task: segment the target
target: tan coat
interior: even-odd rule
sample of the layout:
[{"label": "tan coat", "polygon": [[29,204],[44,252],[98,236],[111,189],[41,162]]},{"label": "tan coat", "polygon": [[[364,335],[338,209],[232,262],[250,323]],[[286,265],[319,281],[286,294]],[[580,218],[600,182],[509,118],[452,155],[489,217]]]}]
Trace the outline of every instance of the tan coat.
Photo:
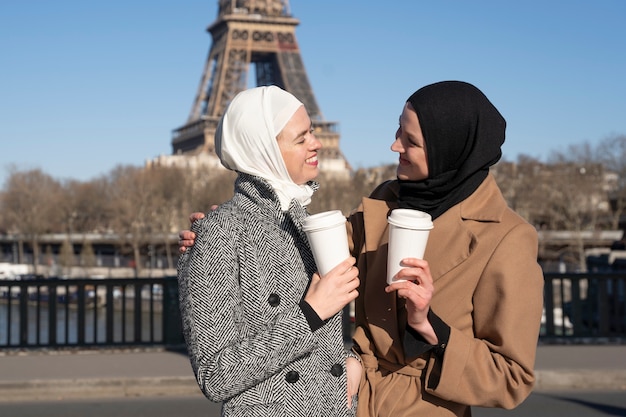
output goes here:
[{"label": "tan coat", "polygon": [[365,370],[359,393],[358,416],[429,416],[471,416],[470,406],[514,408],[530,394],[534,381],[533,370],[543,304],[543,274],[537,262],[538,241],[536,230],[508,207],[493,178],[490,174],[473,194],[435,220],[424,257],[429,263],[435,287],[430,309],[452,328],[442,361],[430,353],[406,359],[402,343],[406,321],[406,313],[395,294],[384,293],[386,270],[388,234],[386,219],[388,212],[397,206],[397,182],[390,182],[375,191],[372,198],[364,198],[360,207],[350,218],[361,281],[360,295],[356,305],[355,350],[361,355]]}]

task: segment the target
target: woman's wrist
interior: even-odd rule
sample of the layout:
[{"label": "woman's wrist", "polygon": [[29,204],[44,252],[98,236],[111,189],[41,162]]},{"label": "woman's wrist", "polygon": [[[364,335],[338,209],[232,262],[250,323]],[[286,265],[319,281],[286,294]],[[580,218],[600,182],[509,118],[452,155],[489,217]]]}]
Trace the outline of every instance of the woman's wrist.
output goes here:
[{"label": "woman's wrist", "polygon": [[409,324],[410,327],[418,333],[419,333],[426,343],[433,345],[438,344],[438,338],[432,325],[428,320],[424,321],[424,322],[417,325]]}]

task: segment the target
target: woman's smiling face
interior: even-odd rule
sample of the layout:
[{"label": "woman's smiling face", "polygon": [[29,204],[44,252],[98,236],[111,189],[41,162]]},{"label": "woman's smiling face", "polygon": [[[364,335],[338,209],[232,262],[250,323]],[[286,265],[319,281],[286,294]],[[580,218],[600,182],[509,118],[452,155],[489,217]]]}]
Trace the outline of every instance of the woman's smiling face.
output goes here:
[{"label": "woman's smiling face", "polygon": [[426,146],[417,115],[410,103],[406,102],[399,119],[399,126],[396,132],[396,137],[391,147],[391,150],[399,153],[399,158],[397,170],[397,177],[401,180],[417,181],[427,179],[429,173],[427,159]]},{"label": "woman's smiling face", "polygon": [[302,105],[296,112],[278,135],[277,140],[279,148],[289,175],[294,183],[300,185],[304,184],[318,176],[319,172],[317,152],[322,146],[320,141],[316,138],[312,132],[311,121],[305,108]]}]

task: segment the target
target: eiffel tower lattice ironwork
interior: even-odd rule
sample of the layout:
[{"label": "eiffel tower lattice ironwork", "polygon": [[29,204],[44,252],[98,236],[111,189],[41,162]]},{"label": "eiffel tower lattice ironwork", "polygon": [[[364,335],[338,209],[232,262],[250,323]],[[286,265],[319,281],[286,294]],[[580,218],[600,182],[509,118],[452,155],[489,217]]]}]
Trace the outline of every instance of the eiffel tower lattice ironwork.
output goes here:
[{"label": "eiffel tower lattice ironwork", "polygon": [[339,147],[340,136],[335,122],[325,121],[317,103],[307,76],[294,30],[300,21],[291,15],[288,0],[219,0],[218,18],[207,29],[213,41],[189,118],[184,126],[173,131],[172,146],[174,155],[195,155],[206,153],[214,156],[214,135],[219,119],[234,96],[248,87],[248,73],[254,64],[257,85],[277,85],[292,93],[303,102],[311,118],[316,136],[324,145],[319,155],[321,171],[349,176],[350,168]]}]

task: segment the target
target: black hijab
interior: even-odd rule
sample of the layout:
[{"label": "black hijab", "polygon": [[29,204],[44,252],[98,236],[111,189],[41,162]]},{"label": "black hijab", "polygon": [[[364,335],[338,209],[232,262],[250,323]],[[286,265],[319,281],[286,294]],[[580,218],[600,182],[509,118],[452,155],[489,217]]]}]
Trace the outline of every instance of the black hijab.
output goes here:
[{"label": "black hijab", "polygon": [[501,146],[504,142],[506,122],[499,112],[481,91],[471,84],[458,81],[445,81],[426,86],[413,93],[408,100],[417,114],[426,146],[429,175],[427,179],[418,181],[399,180],[400,190],[398,202],[401,208],[411,208],[427,212],[435,219],[453,206],[471,195],[488,175],[489,167],[495,164],[501,157]]}]

